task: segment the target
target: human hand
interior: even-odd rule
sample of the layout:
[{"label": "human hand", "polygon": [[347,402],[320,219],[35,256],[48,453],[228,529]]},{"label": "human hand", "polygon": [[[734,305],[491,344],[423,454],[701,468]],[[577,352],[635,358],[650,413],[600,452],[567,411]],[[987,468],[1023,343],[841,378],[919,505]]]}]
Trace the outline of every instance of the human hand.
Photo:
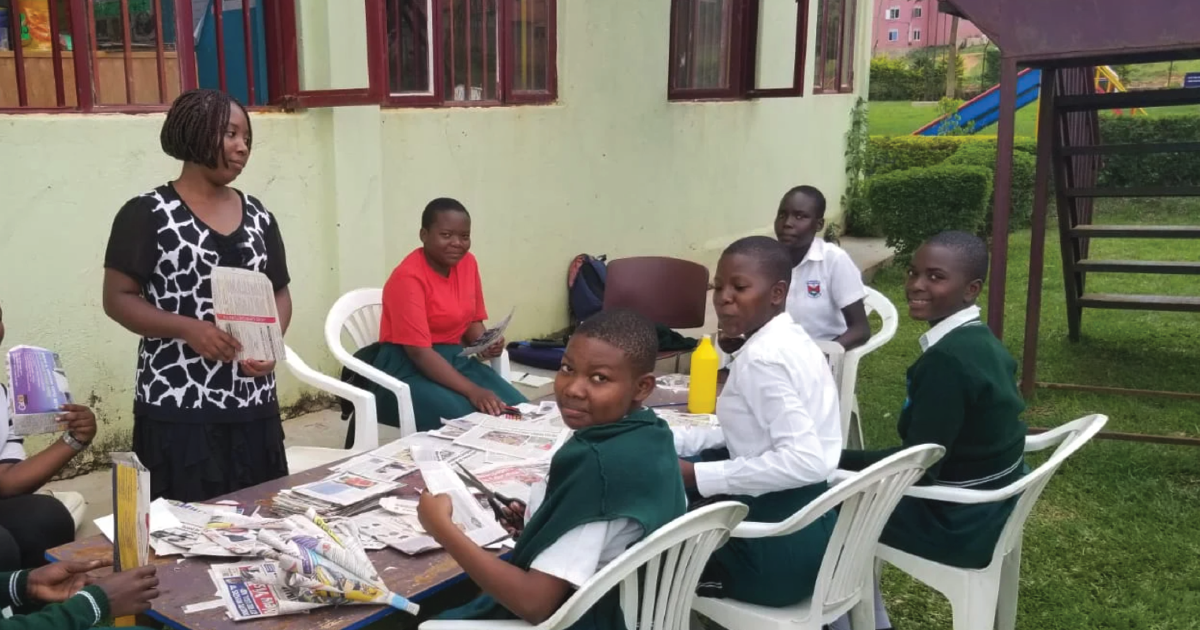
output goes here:
[{"label": "human hand", "polygon": [[697,484],[694,467],[693,463],[683,459],[679,459],[679,464],[683,483],[686,489],[695,489]]},{"label": "human hand", "polygon": [[447,494],[433,494],[426,490],[420,494],[417,510],[418,520],[425,531],[436,539],[445,527],[453,527],[453,505],[451,497]]},{"label": "human hand", "polygon": [[67,430],[74,439],[84,444],[90,444],[95,438],[97,431],[96,417],[91,409],[85,406],[73,404],[66,404],[61,407],[65,413],[59,416],[59,420],[67,423]]},{"label": "human hand", "polygon": [[276,365],[275,361],[263,361],[250,359],[239,363],[243,375],[252,378],[262,377],[271,374],[274,370]]},{"label": "human hand", "polygon": [[503,413],[505,405],[495,393],[485,388],[480,387],[467,396],[473,407],[482,412],[490,415],[499,416]]},{"label": "human hand", "polygon": [[183,334],[183,341],[204,358],[211,361],[230,362],[234,361],[241,348],[240,343],[232,336],[218,329],[213,323],[199,320],[193,320]]},{"label": "human hand", "polygon": [[64,601],[92,582],[92,578],[86,573],[112,564],[110,560],[97,560],[89,562],[73,562],[69,561],[57,562],[32,570],[29,574],[26,591],[29,600],[46,603],[58,603]]},{"label": "human hand", "polygon": [[485,359],[494,359],[500,357],[504,351],[505,347],[505,340],[502,335],[495,342],[480,353],[480,356]]},{"label": "human hand", "polygon": [[523,501],[514,499],[508,505],[501,508],[502,517],[501,524],[514,540],[518,538],[523,531],[527,506]]},{"label": "human hand", "polygon": [[104,591],[108,598],[112,618],[119,618],[143,613],[151,608],[150,602],[159,596],[158,585],[160,580],[155,576],[156,568],[153,564],[143,567],[115,573],[98,581],[97,585]]}]

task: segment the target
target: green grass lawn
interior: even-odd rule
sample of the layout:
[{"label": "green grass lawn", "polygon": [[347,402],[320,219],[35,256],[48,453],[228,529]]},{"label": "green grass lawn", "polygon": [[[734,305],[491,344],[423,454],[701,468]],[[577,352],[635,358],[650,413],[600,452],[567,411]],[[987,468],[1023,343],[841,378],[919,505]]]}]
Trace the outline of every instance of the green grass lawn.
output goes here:
[{"label": "green grass lawn", "polygon": [[[1018,627],[1025,630],[1090,629],[1200,629],[1200,448],[1095,440],[1062,467],[1045,492],[1025,530]],[[1060,254],[1056,226],[1051,222],[1047,234],[1038,380],[1192,392],[1200,392],[1200,316],[1193,314],[1084,310],[1081,342],[1068,342]],[[1052,427],[1095,412],[1109,415],[1109,430],[1167,435],[1200,436],[1200,401],[1039,390],[1025,415],[1030,426]],[[894,267],[879,273],[873,284],[899,307],[902,322],[894,340],[862,362],[857,386],[868,446],[896,444],[894,423],[904,397],[904,371],[918,355],[917,338],[925,328],[905,316],[902,269]],[[885,574],[884,591],[894,623],[901,630],[951,627],[950,609],[942,597],[891,568]],[[1200,204],[1193,200],[1113,201],[1097,208],[1096,223],[1200,224]],[[1005,309],[1005,343],[1020,362],[1024,329],[1030,235],[1028,231],[1012,234]],[[1096,274],[1088,280],[1088,291],[1200,295],[1200,279],[1183,276]],[[1200,246],[1193,242],[1093,240],[1092,257],[1158,260],[1200,260]]]},{"label": "green grass lawn", "polygon": [[[936,118],[938,113],[937,106],[930,104],[915,104],[908,102],[874,101],[869,104],[869,126],[871,135],[897,136],[910,134]],[[1016,135],[1032,137],[1036,136],[1037,116],[1037,101],[1017,111],[1015,119]],[[1146,109],[1147,114],[1152,116],[1185,113],[1200,114],[1200,106],[1191,105]],[[997,132],[997,125],[991,125],[978,133],[984,136],[995,136]]]}]

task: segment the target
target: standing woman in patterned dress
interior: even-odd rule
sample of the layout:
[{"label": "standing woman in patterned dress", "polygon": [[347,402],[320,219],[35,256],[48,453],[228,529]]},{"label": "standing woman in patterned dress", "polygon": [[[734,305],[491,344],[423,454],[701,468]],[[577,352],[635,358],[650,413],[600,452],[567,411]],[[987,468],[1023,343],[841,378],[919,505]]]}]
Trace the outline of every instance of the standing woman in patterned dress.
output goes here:
[{"label": "standing woman in patterned dress", "polygon": [[168,113],[161,132],[161,146],[166,154],[184,162],[178,178],[127,202],[115,218],[106,253],[103,298],[105,312],[120,325],[141,336],[136,374],[133,446],[139,458],[151,471],[152,496],[185,501],[201,501],[284,476],[287,470],[273,362],[235,361],[239,343],[214,325],[211,274],[214,267],[236,267],[262,272],[271,279],[282,325],[286,332],[292,311],[285,251],[277,220],[257,199],[229,186],[248,164],[253,136],[246,110],[230,96],[214,90],[192,90],[179,96]]}]

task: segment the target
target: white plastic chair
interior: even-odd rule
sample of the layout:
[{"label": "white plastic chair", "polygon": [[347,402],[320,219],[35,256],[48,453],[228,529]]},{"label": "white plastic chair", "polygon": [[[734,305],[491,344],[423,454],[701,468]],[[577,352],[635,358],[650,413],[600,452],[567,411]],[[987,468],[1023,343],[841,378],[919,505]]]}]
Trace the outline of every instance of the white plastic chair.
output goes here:
[{"label": "white plastic chair", "polygon": [[[396,396],[399,416],[398,425],[402,437],[416,433],[415,415],[408,385],[354,357],[353,352],[346,349],[342,342],[343,331],[349,335],[357,351],[379,340],[379,333],[382,310],[382,288],[365,288],[348,292],[336,301],[326,317],[324,331],[326,342],[333,354],[342,365],[392,392]],[[510,380],[511,372],[507,350],[501,356],[491,361],[492,368],[506,380]],[[356,437],[365,417],[356,414]],[[375,422],[368,424],[376,432]]]},{"label": "white plastic chair", "polygon": [[[839,396],[844,374],[845,360],[847,352],[842,345],[834,341],[826,340],[816,340],[815,342],[825,355],[830,367],[834,381],[839,388]],[[845,431],[847,427],[843,424],[843,441],[847,438]]]},{"label": "white plastic chair", "polygon": [[873,334],[865,344],[845,352],[841,376],[838,381],[841,406],[843,435],[846,440],[846,448],[861,449],[864,445],[858,401],[855,392],[859,363],[862,357],[878,349],[890,341],[896,334],[898,327],[898,314],[894,305],[880,292],[870,287],[866,287],[867,294],[864,303],[868,317],[872,312],[878,313],[882,320],[881,329]]},{"label": "white plastic chair", "polygon": [[963,569],[938,563],[880,544],[877,556],[945,595],[950,602],[953,612],[953,626],[955,630],[976,630],[989,629],[1014,630],[1016,618],[1023,527],[1037,500],[1051,477],[1065,461],[1091,439],[1107,423],[1107,416],[1092,415],[1071,422],[1046,433],[1026,438],[1025,453],[1044,450],[1058,444],[1057,448],[1049,459],[1030,474],[1003,488],[994,490],[975,490],[937,486],[921,486],[908,489],[907,496],[964,504],[977,504],[998,502],[1020,495],[1000,537],[990,565],[983,569]]},{"label": "white plastic chair", "polygon": [[328,464],[351,455],[375,449],[379,446],[375,400],[372,393],[352,386],[342,381],[319,372],[309,366],[289,347],[285,346],[286,364],[293,375],[301,382],[325,392],[349,400],[354,406],[356,418],[362,420],[356,423],[354,448],[350,450],[334,448],[294,446],[286,449],[289,475]]},{"label": "white plastic chair", "polygon": [[[614,587],[620,587],[620,601],[626,628],[645,630],[685,630],[689,627],[690,611],[701,572],[713,552],[728,539],[730,531],[747,515],[748,506],[734,502],[720,502],[702,508],[678,518],[630,548],[584,583],[549,619],[536,626],[517,620],[493,621],[467,620],[427,621],[419,627],[424,630],[510,630],[535,627],[542,630],[558,630],[570,627]],[[644,575],[639,577],[639,570],[645,567]]]},{"label": "white plastic chair", "polygon": [[880,461],[829,490],[791,517],[779,523],[744,522],[734,530],[733,537],[756,538],[788,535],[800,530],[840,505],[838,520],[823,559],[812,597],[807,601],[788,607],[767,607],[727,599],[697,598],[693,606],[694,610],[728,629],[767,629],[816,630],[850,612],[852,625],[857,630],[874,630],[874,572],[876,547],[883,528],[905,491],[922,476],[928,467],[942,457],[945,448],[937,445],[921,445],[904,450]]}]

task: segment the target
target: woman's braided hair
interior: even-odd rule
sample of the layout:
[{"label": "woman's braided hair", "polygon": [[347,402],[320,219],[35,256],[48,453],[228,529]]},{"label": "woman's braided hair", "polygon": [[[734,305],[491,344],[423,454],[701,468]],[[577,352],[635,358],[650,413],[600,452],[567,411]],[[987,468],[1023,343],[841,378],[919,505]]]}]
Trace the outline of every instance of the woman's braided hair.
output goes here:
[{"label": "woman's braided hair", "polygon": [[[194,163],[215,169],[224,159],[223,140],[233,106],[237,106],[246,114],[244,106],[231,96],[221,91],[209,89],[194,89],[181,94],[173,103],[167,115],[160,134],[161,147],[166,154],[181,161]],[[247,113],[247,141],[248,149],[252,135],[249,128],[249,117]]]}]

